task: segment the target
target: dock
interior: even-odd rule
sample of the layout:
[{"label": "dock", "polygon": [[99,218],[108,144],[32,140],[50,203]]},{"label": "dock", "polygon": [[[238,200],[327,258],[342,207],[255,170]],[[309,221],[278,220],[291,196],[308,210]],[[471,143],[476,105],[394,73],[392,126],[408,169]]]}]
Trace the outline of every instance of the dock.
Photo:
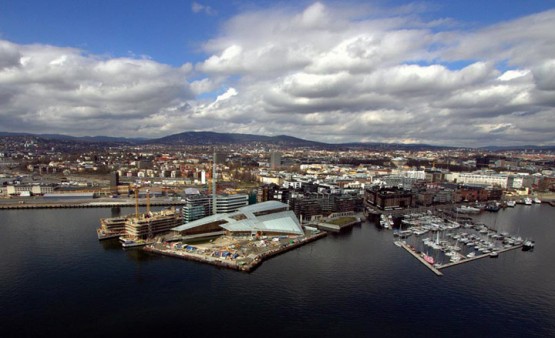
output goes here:
[{"label": "dock", "polygon": [[[453,262],[436,267],[439,269],[443,269],[462,264],[487,257],[490,257],[490,254],[483,254],[474,257],[468,258],[468,257],[458,262]],[[521,244],[519,245],[512,246],[508,248],[505,248],[495,251],[499,254],[509,251],[521,248],[524,246]]]},{"label": "dock", "polygon": [[[490,254],[484,254],[469,258],[467,257],[457,262],[453,262],[441,265],[432,265],[425,261],[421,256],[405,243],[401,243],[401,246],[412,255],[416,258],[438,276],[442,276],[444,274],[440,270],[451,267],[470,262],[483,258],[490,257]],[[509,251],[522,248],[523,246],[521,243],[520,245],[510,246],[512,247],[495,250],[499,254]]]},{"label": "dock", "polygon": [[401,247],[402,247],[408,252],[421,262],[423,264],[427,267],[434,273],[438,276],[442,276],[444,274],[443,273],[433,266],[427,262],[417,253],[413,250],[405,243],[401,243]]}]

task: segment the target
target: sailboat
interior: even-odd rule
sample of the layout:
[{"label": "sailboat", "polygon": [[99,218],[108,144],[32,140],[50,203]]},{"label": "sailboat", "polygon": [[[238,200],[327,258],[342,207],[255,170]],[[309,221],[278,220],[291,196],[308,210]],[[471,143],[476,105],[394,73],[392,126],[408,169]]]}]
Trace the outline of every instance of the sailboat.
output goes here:
[{"label": "sailboat", "polygon": [[[396,233],[393,234],[400,238],[404,238],[407,237],[403,235],[402,226],[402,222],[399,229]],[[399,247],[402,247],[402,244],[406,244],[406,242],[404,240],[400,239],[395,241],[394,240],[394,244]]]},{"label": "sailboat", "polygon": [[428,254],[422,252],[421,255],[424,260],[428,263],[432,265],[436,262],[435,261],[433,257],[428,255]]}]

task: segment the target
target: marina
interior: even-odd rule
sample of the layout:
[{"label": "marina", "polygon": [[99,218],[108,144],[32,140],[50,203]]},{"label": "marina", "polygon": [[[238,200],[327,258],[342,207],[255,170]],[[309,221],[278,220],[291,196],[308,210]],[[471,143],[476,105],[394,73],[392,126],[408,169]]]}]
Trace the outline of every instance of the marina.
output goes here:
[{"label": "marina", "polygon": [[441,272],[431,264],[428,262],[411,247],[410,247],[405,243],[401,242],[400,244],[402,248],[406,250],[408,252],[423,264],[427,267],[438,276],[442,276],[444,274]]},{"label": "marina", "polygon": [[501,232],[482,223],[474,223],[466,220],[462,225],[454,220],[444,219],[430,213],[406,215],[400,226],[406,225],[407,229],[394,231],[395,244],[403,248],[410,253],[437,275],[441,277],[442,273],[438,270],[488,257],[497,258],[501,253],[520,248],[524,251],[532,250],[536,243],[530,239],[524,239],[517,235],[511,235],[507,232]]}]

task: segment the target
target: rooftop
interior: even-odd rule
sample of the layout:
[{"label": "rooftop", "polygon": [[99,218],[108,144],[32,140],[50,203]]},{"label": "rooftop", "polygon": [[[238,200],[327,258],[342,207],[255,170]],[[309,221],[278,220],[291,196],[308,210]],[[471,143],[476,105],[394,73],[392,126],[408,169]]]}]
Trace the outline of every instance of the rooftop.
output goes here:
[{"label": "rooftop", "polygon": [[[204,225],[217,222],[222,229],[233,232],[255,232],[259,231],[277,233],[302,235],[304,233],[300,224],[293,211],[287,210],[289,205],[276,201],[269,201],[240,208],[237,212],[218,214],[210,216],[173,228],[172,231],[182,231],[192,229]],[[259,216],[254,215],[263,213]]]}]

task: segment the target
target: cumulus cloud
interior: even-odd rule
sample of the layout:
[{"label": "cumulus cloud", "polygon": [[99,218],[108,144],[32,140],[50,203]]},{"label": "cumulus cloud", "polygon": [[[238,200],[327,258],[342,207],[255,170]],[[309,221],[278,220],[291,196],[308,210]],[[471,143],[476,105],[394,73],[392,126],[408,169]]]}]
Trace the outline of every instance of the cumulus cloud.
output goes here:
[{"label": "cumulus cloud", "polygon": [[[41,45],[20,45],[0,40],[0,123],[21,130],[37,131],[42,127],[58,132],[75,129],[81,134],[95,134],[135,136],[159,136],[190,130],[204,130],[275,135],[284,134],[327,142],[406,142],[412,140],[434,144],[474,146],[489,144],[553,144],[555,139],[555,35],[550,33],[555,24],[555,9],[481,28],[464,29],[464,23],[453,24],[450,18],[422,19],[427,6],[405,6],[397,8],[379,8],[368,5],[356,7],[316,2],[304,8],[280,7],[243,11],[223,24],[220,32],[201,46],[208,57],[192,66],[189,62],[176,68],[143,58],[109,58],[89,55],[78,49]],[[210,8],[195,2],[192,7],[193,12],[210,14]]]},{"label": "cumulus cloud", "polygon": [[151,123],[144,127],[153,115],[163,114],[169,118],[169,108],[193,97],[186,78],[190,65],[176,69],[147,59],[115,58],[103,58],[92,55],[88,55],[77,49],[40,45],[18,45],[0,41],[0,64],[4,65],[0,70],[0,90],[3,94],[0,98],[0,125],[13,131],[56,132],[74,134],[92,134],[132,136],[134,130],[140,129],[147,135],[158,135],[157,124]]},{"label": "cumulus cloud", "polygon": [[552,59],[555,54],[555,36],[548,33],[555,24],[555,11],[548,11],[472,31],[454,31],[449,20],[421,21],[416,13],[425,9],[398,8],[394,17],[370,7],[367,13],[355,13],[316,2],[300,11],[282,9],[268,9],[240,14],[226,24],[221,35],[205,44],[205,50],[212,54],[195,68],[209,76],[227,76],[239,93],[233,100],[220,104],[213,114],[219,118],[230,118],[224,122],[250,121],[250,128],[264,124],[264,131],[273,134],[288,134],[324,141],[387,141],[420,140],[424,142],[458,145],[482,145],[487,142],[516,144],[520,134],[523,142],[552,143],[555,139],[554,128],[527,132],[533,122],[555,110],[553,96],[546,93],[555,89],[555,64]]}]

